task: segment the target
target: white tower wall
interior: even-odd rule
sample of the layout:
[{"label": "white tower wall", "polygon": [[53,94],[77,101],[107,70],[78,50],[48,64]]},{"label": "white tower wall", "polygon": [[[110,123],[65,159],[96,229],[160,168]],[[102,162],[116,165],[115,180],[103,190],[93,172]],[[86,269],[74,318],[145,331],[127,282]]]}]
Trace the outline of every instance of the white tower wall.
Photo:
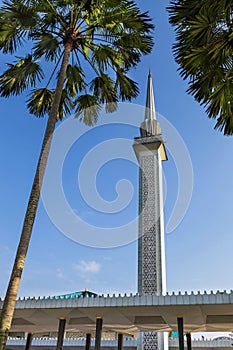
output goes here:
[{"label": "white tower wall", "polygon": [[[146,109],[144,122],[141,125],[141,137],[135,138],[134,148],[139,164],[139,202],[138,257],[138,292],[141,294],[166,294],[166,289],[165,253],[164,234],[163,194],[162,164],[162,160],[167,160],[166,152],[159,124],[157,120],[154,105],[154,99],[151,74],[149,74],[148,80]],[[167,348],[167,336],[162,333],[151,333],[146,332],[139,335],[138,350],[163,350]]]}]

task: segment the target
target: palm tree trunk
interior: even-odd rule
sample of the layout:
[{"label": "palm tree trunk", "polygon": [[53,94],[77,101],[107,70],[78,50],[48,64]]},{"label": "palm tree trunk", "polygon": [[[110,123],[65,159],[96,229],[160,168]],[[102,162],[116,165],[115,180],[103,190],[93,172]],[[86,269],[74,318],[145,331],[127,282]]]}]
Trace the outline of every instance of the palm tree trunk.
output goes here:
[{"label": "palm tree trunk", "polygon": [[5,348],[8,335],[11,325],[17,296],[21,278],[28,249],[31,235],[39,201],[40,195],[40,191],[45,171],[53,135],[62,94],[63,87],[70,55],[72,48],[72,42],[66,42],[65,47],[64,54],[60,70],[54,97],[43,141],[40,155],[33,183],[25,217],[22,231],[13,267],[10,279],[4,301],[0,317],[0,350],[4,350]]}]

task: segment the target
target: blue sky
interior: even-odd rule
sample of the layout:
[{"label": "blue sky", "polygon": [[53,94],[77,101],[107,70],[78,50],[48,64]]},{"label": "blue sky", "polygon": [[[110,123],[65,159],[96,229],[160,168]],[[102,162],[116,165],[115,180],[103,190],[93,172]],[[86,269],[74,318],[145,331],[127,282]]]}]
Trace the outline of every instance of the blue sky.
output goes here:
[{"label": "blue sky", "polygon": [[[204,110],[186,93],[187,83],[180,78],[172,54],[171,46],[174,41],[174,32],[169,24],[166,9],[169,1],[138,0],[139,7],[150,12],[156,26],[155,35],[155,46],[152,54],[144,58],[138,69],[132,72],[132,77],[138,81],[141,92],[135,103],[145,105],[145,90],[149,66],[153,77],[157,111],[170,122],[183,139],[191,158],[194,176],[194,184],[191,202],[186,214],[180,225],[171,233],[165,235],[166,243],[167,291],[228,290],[232,288],[231,277],[233,261],[232,247],[233,243],[232,227],[233,191],[231,184],[233,167],[232,158],[232,138],[223,136],[220,132],[213,130],[214,122],[206,117]],[[51,295],[77,291],[86,288],[100,294],[132,292],[137,291],[137,246],[135,242],[117,248],[103,249],[84,246],[71,240],[58,230],[48,216],[41,201],[39,208],[19,293],[20,296]],[[0,297],[4,295],[20,234],[25,211],[45,127],[46,119],[38,119],[29,115],[25,107],[25,99],[21,98],[0,99],[2,120],[0,141],[1,145],[0,217],[1,227],[0,256],[1,275],[0,280]],[[136,165],[126,161],[117,159],[103,166],[97,177],[98,190],[105,200],[114,200],[116,196],[115,183],[121,179],[128,179],[134,188],[132,202],[122,214],[109,215],[98,214],[83,204],[77,186],[77,167],[83,156],[100,142],[112,138],[127,137],[133,141],[133,137],[138,135],[138,129],[129,127],[110,129],[106,127],[94,130],[81,141],[81,149],[75,144],[70,150],[65,161],[62,175],[64,190],[71,207],[79,213],[83,219],[95,225],[116,227],[118,223],[137,216],[137,197],[138,175]],[[175,161],[169,155],[169,161],[164,164],[164,175],[167,186],[167,193],[165,205],[165,228],[169,219],[176,200],[178,189],[178,178]],[[0,70],[4,69],[5,57],[0,56]],[[87,174],[87,188],[89,185],[89,174]]]}]

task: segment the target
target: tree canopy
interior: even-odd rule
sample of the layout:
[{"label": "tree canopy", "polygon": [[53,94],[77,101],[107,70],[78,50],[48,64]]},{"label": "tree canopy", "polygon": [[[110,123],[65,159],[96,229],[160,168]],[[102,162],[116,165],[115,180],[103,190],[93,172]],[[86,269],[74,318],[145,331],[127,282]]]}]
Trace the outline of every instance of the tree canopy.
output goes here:
[{"label": "tree canopy", "polygon": [[170,16],[170,22],[175,26],[176,36],[176,42],[173,47],[176,61],[179,65],[179,69],[181,76],[189,81],[188,93],[192,94],[197,101],[205,106],[208,117],[217,119],[215,128],[223,131],[225,135],[233,135],[233,0],[173,0],[168,9]]},{"label": "tree canopy", "polygon": [[[153,26],[148,13],[141,13],[134,1],[120,0],[78,0],[5,0],[0,10],[0,48],[3,53],[16,54],[17,50],[24,46],[28,53],[23,57],[16,56],[14,62],[8,64],[8,69],[0,76],[0,95],[6,97],[19,94],[26,90],[30,90],[27,102],[28,111],[40,118],[50,111],[58,69],[64,53],[66,43],[70,42],[72,46],[71,53],[71,58],[68,65],[57,117],[61,119],[68,113],[75,111],[77,116],[81,116],[86,124],[92,125],[96,122],[101,104],[105,104],[107,112],[115,111],[118,100],[130,100],[136,97],[139,91],[136,83],[127,74],[130,68],[135,67],[140,61],[142,55],[150,53],[153,45],[151,33]],[[44,72],[45,63],[49,64],[51,75]]]}]

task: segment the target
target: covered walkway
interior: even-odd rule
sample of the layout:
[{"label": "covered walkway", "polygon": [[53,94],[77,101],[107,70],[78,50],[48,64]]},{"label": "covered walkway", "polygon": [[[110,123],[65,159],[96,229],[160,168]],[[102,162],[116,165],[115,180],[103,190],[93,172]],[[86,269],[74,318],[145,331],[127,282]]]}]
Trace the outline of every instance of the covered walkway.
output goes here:
[{"label": "covered walkway", "polygon": [[118,350],[121,350],[123,345],[123,335],[134,335],[138,332],[151,331],[162,332],[179,331],[179,346],[181,350],[184,350],[184,341],[183,334],[187,334],[187,348],[191,349],[190,332],[233,331],[233,291],[230,292],[202,293],[168,294],[164,296],[151,295],[109,296],[98,296],[94,295],[87,297],[77,297],[71,294],[67,297],[62,296],[58,297],[30,298],[17,301],[11,332],[27,332],[29,336],[27,350],[31,342],[30,334],[34,334],[49,331],[58,331],[57,350],[61,349],[65,330],[80,331],[87,333],[86,344],[86,350],[90,348],[90,333],[96,331],[95,342],[95,350],[100,350],[101,334],[102,330],[107,331],[112,331],[118,333]]}]

